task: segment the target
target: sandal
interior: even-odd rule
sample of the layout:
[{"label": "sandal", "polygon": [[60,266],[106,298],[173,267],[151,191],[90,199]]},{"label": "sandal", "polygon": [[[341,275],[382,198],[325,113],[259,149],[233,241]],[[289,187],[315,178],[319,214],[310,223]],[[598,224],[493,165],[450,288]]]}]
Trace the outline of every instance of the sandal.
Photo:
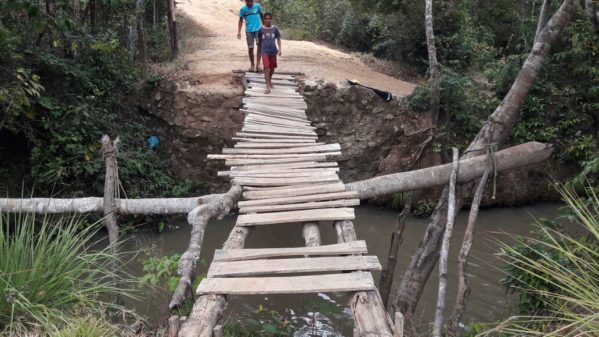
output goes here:
[{"label": "sandal", "polygon": [[252,72],[252,73],[256,71],[254,67],[250,67],[248,71],[248,72]]}]

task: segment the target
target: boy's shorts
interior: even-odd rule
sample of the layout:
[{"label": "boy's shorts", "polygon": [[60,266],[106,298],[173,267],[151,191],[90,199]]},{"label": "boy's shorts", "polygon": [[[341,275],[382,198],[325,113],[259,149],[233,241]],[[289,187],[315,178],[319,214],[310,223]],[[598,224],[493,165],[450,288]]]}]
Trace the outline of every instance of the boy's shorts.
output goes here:
[{"label": "boy's shorts", "polygon": [[248,46],[248,48],[253,49],[255,44],[259,44],[259,31],[255,31],[257,32],[246,32],[246,38]]},{"label": "boy's shorts", "polygon": [[277,55],[273,55],[263,54],[262,55],[263,68],[273,69],[277,68]]}]

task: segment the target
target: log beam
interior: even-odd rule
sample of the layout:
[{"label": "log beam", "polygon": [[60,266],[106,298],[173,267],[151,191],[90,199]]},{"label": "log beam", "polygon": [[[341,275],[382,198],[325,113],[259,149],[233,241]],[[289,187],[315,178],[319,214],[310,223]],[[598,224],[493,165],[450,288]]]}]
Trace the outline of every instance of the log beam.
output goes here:
[{"label": "log beam", "polygon": [[[365,199],[402,192],[431,188],[446,185],[449,181],[452,164],[446,164],[413,171],[391,174],[346,184],[346,189],[358,192],[359,199]],[[497,171],[504,171],[542,162],[549,158],[553,151],[552,145],[536,142],[530,142],[495,152]],[[487,156],[483,155],[466,159],[460,161],[460,171],[458,177],[458,183],[466,183],[482,176],[488,166]]]}]

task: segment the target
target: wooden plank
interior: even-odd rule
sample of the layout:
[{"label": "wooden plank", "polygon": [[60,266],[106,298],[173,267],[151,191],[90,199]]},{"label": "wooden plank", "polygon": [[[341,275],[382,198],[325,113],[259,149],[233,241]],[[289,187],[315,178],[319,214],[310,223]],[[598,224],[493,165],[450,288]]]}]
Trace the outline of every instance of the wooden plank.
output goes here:
[{"label": "wooden plank", "polygon": [[327,162],[305,161],[307,162],[283,163],[270,164],[256,165],[249,165],[236,167],[232,167],[230,171],[258,171],[260,170],[269,171],[281,169],[292,169],[315,168],[338,168],[338,164],[335,162]]},{"label": "wooden plank", "polygon": [[330,221],[351,220],[355,219],[354,208],[325,208],[323,209],[303,210],[299,211],[279,212],[270,213],[248,214],[239,215],[236,224],[238,226],[251,226],[266,225],[286,223],[297,223],[312,221]]},{"label": "wooden plank", "polygon": [[291,115],[291,114],[280,113],[261,111],[257,109],[249,109],[243,108],[239,110],[249,115],[254,115],[252,116],[258,115],[266,117],[270,117],[298,122],[309,123],[308,118],[300,114],[295,114]]},{"label": "wooden plank", "polygon": [[[266,139],[256,138],[234,137],[231,139],[235,141],[242,142],[245,144],[270,143],[289,143],[291,146],[295,143],[303,144],[301,143],[310,143],[315,146],[316,139],[286,139],[270,138]],[[242,143],[236,143],[241,145]]]},{"label": "wooden plank", "polygon": [[310,153],[306,153],[292,154],[294,153],[286,154],[211,154],[206,157],[209,159],[219,160],[226,159],[272,159],[295,158],[307,158],[320,155],[325,156],[340,156],[343,154],[340,152],[314,152]]},{"label": "wooden plank", "polygon": [[341,199],[341,200],[314,202],[294,204],[273,205],[265,206],[257,206],[242,208],[238,211],[241,213],[248,213],[271,212],[289,211],[296,210],[304,210],[321,208],[342,207],[347,207],[356,206],[360,205],[360,199]]},{"label": "wooden plank", "polygon": [[259,177],[282,178],[286,177],[291,178],[304,177],[308,177],[327,176],[335,174],[336,175],[339,169],[337,168],[320,168],[316,169],[309,169],[301,170],[303,169],[287,170],[273,170],[265,172],[263,171],[219,171],[217,176],[228,176],[232,178],[245,177]]},{"label": "wooden plank", "polygon": [[243,186],[280,186],[303,185],[318,183],[332,182],[339,181],[339,177],[335,174],[329,175],[306,177],[288,178],[290,177],[282,178],[258,177],[237,177],[233,179],[233,182]]},{"label": "wooden plank", "polygon": [[299,101],[303,100],[303,96],[299,94],[285,94],[273,93],[265,94],[264,92],[254,91],[245,91],[245,96],[248,97],[255,97],[274,98],[295,99]]},{"label": "wooden plank", "polygon": [[265,139],[263,138],[280,139],[284,139],[303,140],[301,141],[308,140],[316,140],[319,138],[315,135],[304,135],[306,136],[298,135],[293,136],[281,135],[275,135],[259,132],[238,132],[237,131],[236,136],[240,137],[251,138],[260,138]]},{"label": "wooden plank", "polygon": [[[291,75],[287,75],[276,73],[274,73],[272,78],[282,80],[280,79],[294,81],[297,79],[296,77]],[[244,75],[248,78],[264,78],[264,75],[259,73],[245,73]]]},{"label": "wooden plank", "polygon": [[222,151],[223,154],[294,154],[309,153],[328,152],[341,151],[341,145],[337,143],[336,144],[316,145],[312,146],[296,147],[270,149],[250,148],[252,149],[241,148],[223,148]]},{"label": "wooden plank", "polygon": [[245,249],[219,249],[215,251],[214,257],[214,261],[220,262],[233,261],[241,261],[257,259],[276,258],[298,256],[326,256],[349,255],[368,254],[366,242],[362,240],[338,244],[312,247],[282,248]]},{"label": "wooden plank", "polygon": [[273,260],[265,259],[241,261],[221,262],[212,262],[207,275],[209,278],[214,277],[230,277],[247,276],[270,275],[285,274],[308,273],[327,272],[350,271],[366,271],[381,270],[382,268],[376,256],[349,256],[337,257],[310,257],[290,258]]},{"label": "wooden plank", "polygon": [[306,112],[306,108],[304,107],[277,106],[273,106],[266,101],[256,100],[249,100],[243,102],[248,109],[255,109],[261,111],[269,112],[282,113],[294,115],[298,115],[304,117]]},{"label": "wooden plank", "polygon": [[371,291],[375,289],[374,281],[370,272],[355,272],[351,273],[297,276],[277,277],[254,277],[232,278],[204,278],[201,282],[197,289],[197,295],[211,294],[245,295],[268,294],[303,294],[307,293],[340,292]]},{"label": "wooden plank", "polygon": [[296,136],[316,136],[315,132],[311,131],[306,131],[286,129],[282,128],[266,127],[257,127],[253,126],[249,127],[244,126],[242,129],[242,132],[249,132],[269,134],[275,135]]},{"label": "wooden plank", "polygon": [[249,142],[241,142],[236,144],[235,143],[235,148],[248,148],[263,149],[272,148],[270,149],[277,148],[282,148],[303,147],[319,145],[327,145],[324,143],[288,143],[266,142],[261,142],[257,143]]},{"label": "wooden plank", "polygon": [[321,161],[325,161],[327,160],[326,156],[319,155],[317,156],[301,157],[289,158],[267,159],[230,159],[225,161],[225,166],[232,166],[255,165],[275,164],[284,163],[295,163],[302,162]]},{"label": "wooden plank", "polygon": [[259,128],[266,128],[270,129],[274,128],[286,130],[296,130],[309,132],[313,132],[316,128],[308,125],[287,125],[285,124],[266,121],[254,120],[246,119],[243,124],[244,128],[256,127]]},{"label": "wooden plank", "polygon": [[[297,86],[297,83],[291,81],[281,80],[276,80],[272,79],[272,84],[282,86],[293,87]],[[248,80],[251,86],[252,83],[265,84],[265,79],[261,78],[251,78],[253,79],[248,79]]]},{"label": "wooden plank", "polygon": [[295,197],[304,195],[317,194],[329,193],[338,192],[345,192],[345,187],[343,183],[339,182],[340,183],[327,184],[312,186],[291,188],[283,189],[276,191],[251,191],[243,192],[243,196],[246,200],[263,199],[268,199],[288,197]]},{"label": "wooden plank", "polygon": [[292,126],[309,127],[313,128],[308,121],[293,121],[288,119],[275,117],[271,117],[253,113],[251,113],[246,117],[246,121],[258,121],[267,122],[273,124],[279,124],[288,126]]},{"label": "wooden plank", "polygon": [[298,203],[318,201],[335,200],[344,199],[357,198],[358,196],[357,192],[353,191],[346,191],[342,192],[326,193],[317,194],[313,194],[298,196],[287,197],[269,198],[253,200],[238,201],[238,207],[243,208],[253,207],[258,206],[263,206],[276,205]]},{"label": "wooden plank", "polygon": [[279,110],[295,110],[302,109],[307,107],[307,103],[303,100],[287,98],[266,97],[246,97],[242,99],[242,103],[248,105],[252,104]]}]

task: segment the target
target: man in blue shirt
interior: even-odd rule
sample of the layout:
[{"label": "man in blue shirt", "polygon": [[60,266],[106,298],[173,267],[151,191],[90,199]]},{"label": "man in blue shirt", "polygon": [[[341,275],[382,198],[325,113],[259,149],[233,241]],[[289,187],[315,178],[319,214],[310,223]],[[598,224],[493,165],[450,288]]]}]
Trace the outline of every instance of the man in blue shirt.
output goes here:
[{"label": "man in blue shirt", "polygon": [[[258,39],[259,31],[262,26],[262,22],[263,14],[261,6],[252,0],[245,0],[246,5],[241,8],[240,13],[240,18],[238,24],[238,31],[237,38],[241,40],[241,29],[243,25],[243,21],[245,20],[246,32],[246,37],[248,45],[248,50],[249,58],[251,63],[250,72],[256,71],[260,72],[261,54],[260,45]],[[254,45],[257,44],[257,56],[256,54],[257,61],[255,66],[254,59]]]}]

